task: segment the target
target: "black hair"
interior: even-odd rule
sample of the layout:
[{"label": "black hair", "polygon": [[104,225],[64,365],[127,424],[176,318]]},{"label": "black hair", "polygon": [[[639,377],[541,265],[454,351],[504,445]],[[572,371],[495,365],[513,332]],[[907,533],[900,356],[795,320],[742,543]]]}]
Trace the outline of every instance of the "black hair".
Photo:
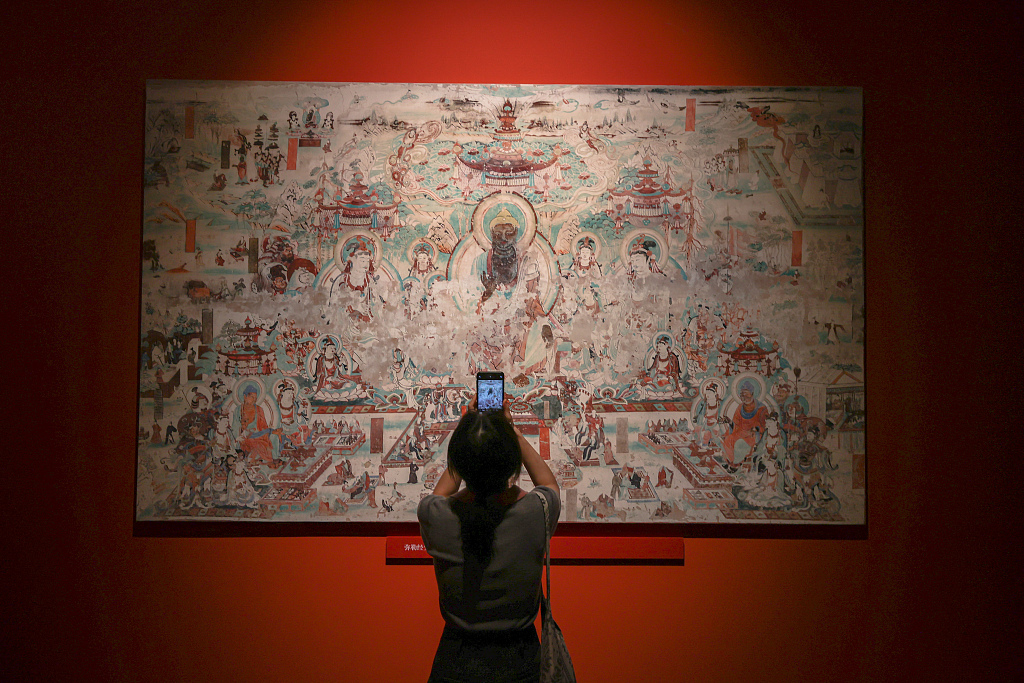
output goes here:
[{"label": "black hair", "polygon": [[470,411],[463,416],[453,432],[448,447],[449,464],[465,481],[468,489],[475,495],[472,503],[453,501],[452,509],[460,519],[463,550],[467,560],[472,556],[485,565],[492,553],[495,530],[506,510],[491,500],[491,496],[504,490],[512,477],[519,473],[522,463],[522,455],[513,425],[500,411]]}]

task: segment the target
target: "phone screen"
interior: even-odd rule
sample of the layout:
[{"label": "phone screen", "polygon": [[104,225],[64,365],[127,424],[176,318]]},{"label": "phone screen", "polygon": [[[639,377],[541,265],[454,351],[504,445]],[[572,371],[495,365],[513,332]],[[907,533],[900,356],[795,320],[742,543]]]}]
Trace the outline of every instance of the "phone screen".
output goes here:
[{"label": "phone screen", "polygon": [[503,406],[504,394],[504,378],[503,373],[478,373],[477,378],[477,387],[478,409],[482,411],[495,410],[501,410]]}]

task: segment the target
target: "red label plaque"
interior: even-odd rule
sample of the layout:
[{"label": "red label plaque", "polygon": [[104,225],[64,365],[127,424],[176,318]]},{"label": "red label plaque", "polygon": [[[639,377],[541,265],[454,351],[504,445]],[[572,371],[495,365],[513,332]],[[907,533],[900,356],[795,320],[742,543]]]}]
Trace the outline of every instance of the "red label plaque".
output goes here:
[{"label": "red label plaque", "polygon": [[[551,538],[551,555],[553,560],[592,560],[596,561],[617,560],[671,560],[682,561],[684,557],[684,539],[672,537],[630,537],[626,538],[606,537],[566,537]],[[420,536],[387,536],[386,541],[386,559],[430,559]]]}]

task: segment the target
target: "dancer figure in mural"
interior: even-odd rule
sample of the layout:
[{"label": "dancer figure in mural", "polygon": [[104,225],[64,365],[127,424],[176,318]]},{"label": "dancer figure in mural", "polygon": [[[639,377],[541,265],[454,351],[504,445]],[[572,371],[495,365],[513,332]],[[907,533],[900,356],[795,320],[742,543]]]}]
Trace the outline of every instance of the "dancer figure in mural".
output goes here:
[{"label": "dancer figure in mural", "polygon": [[[449,466],[439,479],[432,494],[423,498],[418,507],[421,534],[428,552],[434,559],[442,615],[446,623],[431,670],[431,680],[493,681],[498,680],[536,680],[540,664],[539,642],[533,624],[538,612],[543,549],[545,543],[544,512],[539,496],[545,496],[552,531],[559,517],[560,505],[557,479],[534,448],[513,425],[507,400],[504,411],[478,412],[475,398],[453,433],[448,450]],[[509,481],[525,466],[538,495],[528,495]],[[464,477],[467,487],[459,490]]]}]

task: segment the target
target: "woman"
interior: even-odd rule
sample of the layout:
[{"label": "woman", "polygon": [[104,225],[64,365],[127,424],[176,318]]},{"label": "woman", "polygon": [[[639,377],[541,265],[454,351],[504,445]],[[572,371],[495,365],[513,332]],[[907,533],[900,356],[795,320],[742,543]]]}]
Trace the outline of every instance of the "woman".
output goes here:
[{"label": "woman", "polygon": [[[544,514],[540,494],[547,499],[552,531],[558,520],[560,505],[557,481],[546,463],[512,423],[507,399],[503,411],[479,412],[475,398],[453,432],[448,449],[448,467],[437,482],[433,494],[422,499],[417,510],[421,531],[428,553],[433,557],[441,611],[446,623],[433,664],[429,682],[474,682],[501,683],[539,680],[539,643],[534,624],[539,608],[545,539]],[[532,496],[510,483],[524,465],[536,489]],[[464,478],[467,487],[459,490]]]}]

